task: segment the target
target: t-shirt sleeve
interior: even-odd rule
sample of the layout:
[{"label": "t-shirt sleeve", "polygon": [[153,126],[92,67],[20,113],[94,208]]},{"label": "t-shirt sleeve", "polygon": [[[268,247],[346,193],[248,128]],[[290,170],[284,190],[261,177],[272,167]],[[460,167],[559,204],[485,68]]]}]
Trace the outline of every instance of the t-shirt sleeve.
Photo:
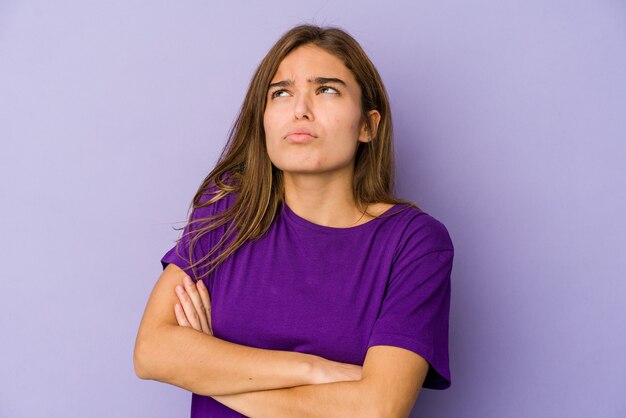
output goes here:
[{"label": "t-shirt sleeve", "polygon": [[395,255],[392,269],[380,313],[375,323],[367,348],[378,345],[386,345],[400,347],[414,352],[427,360],[430,366],[423,387],[434,389],[447,389],[451,383],[448,350],[448,337],[451,284],[450,279],[453,261],[454,249],[448,232],[444,225],[426,213],[412,220],[404,232]]},{"label": "t-shirt sleeve", "polygon": [[[188,232],[194,232],[207,225],[203,222],[198,222],[192,223],[188,221],[181,235],[181,239],[170,249],[165,253],[161,260],[162,266],[164,270],[170,263],[174,264],[183,270],[195,281],[204,274],[206,270],[203,266],[207,261],[202,261],[191,269],[190,256],[191,240],[193,235]],[[214,229],[202,235],[193,247],[193,253],[191,259],[194,263],[202,259],[210,250],[214,244],[214,235],[218,230]],[[223,201],[228,198],[223,198],[218,201],[203,207],[194,208],[191,213],[190,220],[196,220],[213,216],[217,213],[224,204]],[[202,195],[200,202],[204,203],[213,198],[217,189],[214,185],[208,192]]]}]

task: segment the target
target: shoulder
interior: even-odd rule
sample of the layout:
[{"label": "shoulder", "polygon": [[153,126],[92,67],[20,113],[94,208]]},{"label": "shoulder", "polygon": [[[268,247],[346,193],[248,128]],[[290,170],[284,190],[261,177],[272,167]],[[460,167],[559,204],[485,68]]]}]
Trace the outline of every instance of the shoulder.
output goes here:
[{"label": "shoulder", "polygon": [[[192,203],[193,218],[204,218],[213,216],[226,210],[234,203],[237,194],[236,191],[228,190],[222,188],[212,181],[196,194],[193,204]],[[233,183],[225,182],[229,187]]]},{"label": "shoulder", "polygon": [[397,205],[398,207],[394,217],[397,217],[398,227],[401,231],[401,233],[396,250],[396,257],[401,253],[410,252],[416,256],[438,251],[447,251],[454,252],[454,246],[451,237],[447,228],[439,219],[424,211],[408,205]]}]

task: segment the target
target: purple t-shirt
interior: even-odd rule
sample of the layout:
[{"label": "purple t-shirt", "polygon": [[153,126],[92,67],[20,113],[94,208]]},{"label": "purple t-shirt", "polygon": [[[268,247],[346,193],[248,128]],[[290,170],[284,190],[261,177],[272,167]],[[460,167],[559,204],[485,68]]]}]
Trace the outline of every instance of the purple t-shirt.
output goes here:
[{"label": "purple t-shirt", "polygon": [[[211,295],[211,315],[214,336],[235,343],[258,348],[293,351],[314,354],[335,361],[362,365],[369,347],[377,345],[390,345],[413,351],[427,360],[430,366],[423,388],[445,389],[451,385],[448,352],[448,332],[453,246],[446,227],[427,213],[405,205],[394,205],[379,218],[354,227],[334,228],[313,223],[299,216],[284,203],[267,232],[258,240],[245,243],[211,274],[203,280]],[[191,417],[243,417],[239,413],[206,396],[192,394]],[[176,245],[166,253],[161,260],[164,267],[171,262],[183,269],[195,280],[188,263],[188,240],[184,239],[177,244],[182,257],[176,255]],[[194,262],[206,254],[225,232],[225,225],[204,235],[194,251]],[[192,212],[193,219],[211,216],[234,202],[234,193],[217,202]],[[213,195],[205,194],[202,201],[208,201]],[[195,269],[198,276],[207,270]]]}]

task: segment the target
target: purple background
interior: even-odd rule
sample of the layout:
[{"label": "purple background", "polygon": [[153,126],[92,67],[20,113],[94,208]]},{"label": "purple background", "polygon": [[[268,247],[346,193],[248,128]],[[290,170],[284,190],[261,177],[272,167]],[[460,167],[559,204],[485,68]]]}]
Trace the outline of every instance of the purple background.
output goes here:
[{"label": "purple background", "polygon": [[448,391],[423,391],[412,414],[416,417],[626,417],[626,243],[626,4],[622,1],[480,1],[362,2],[231,2],[228,6],[206,1],[4,1],[0,3],[0,133],[2,300],[0,359],[0,417],[187,417],[191,395],[180,388],[135,378],[132,361],[133,342],[147,298],[161,270],[159,259],[178,235],[171,223],[184,220],[193,193],[218,156],[260,58],[285,30],[300,22],[340,25],[361,43],[381,73],[390,94],[396,131],[398,195],[416,202],[448,227],[456,248],[452,298],[450,348],[453,385]]}]

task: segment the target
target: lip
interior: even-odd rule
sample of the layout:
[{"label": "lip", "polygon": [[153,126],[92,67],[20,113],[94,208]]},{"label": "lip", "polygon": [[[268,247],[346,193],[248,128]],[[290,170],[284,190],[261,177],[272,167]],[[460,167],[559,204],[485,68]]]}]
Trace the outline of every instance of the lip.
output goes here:
[{"label": "lip", "polygon": [[296,143],[304,143],[312,141],[315,137],[307,133],[293,133],[288,135],[284,138],[289,142]]},{"label": "lip", "polygon": [[289,141],[298,142],[302,142],[313,138],[317,138],[314,133],[310,129],[303,127],[298,127],[290,131],[285,135],[285,139]]}]

